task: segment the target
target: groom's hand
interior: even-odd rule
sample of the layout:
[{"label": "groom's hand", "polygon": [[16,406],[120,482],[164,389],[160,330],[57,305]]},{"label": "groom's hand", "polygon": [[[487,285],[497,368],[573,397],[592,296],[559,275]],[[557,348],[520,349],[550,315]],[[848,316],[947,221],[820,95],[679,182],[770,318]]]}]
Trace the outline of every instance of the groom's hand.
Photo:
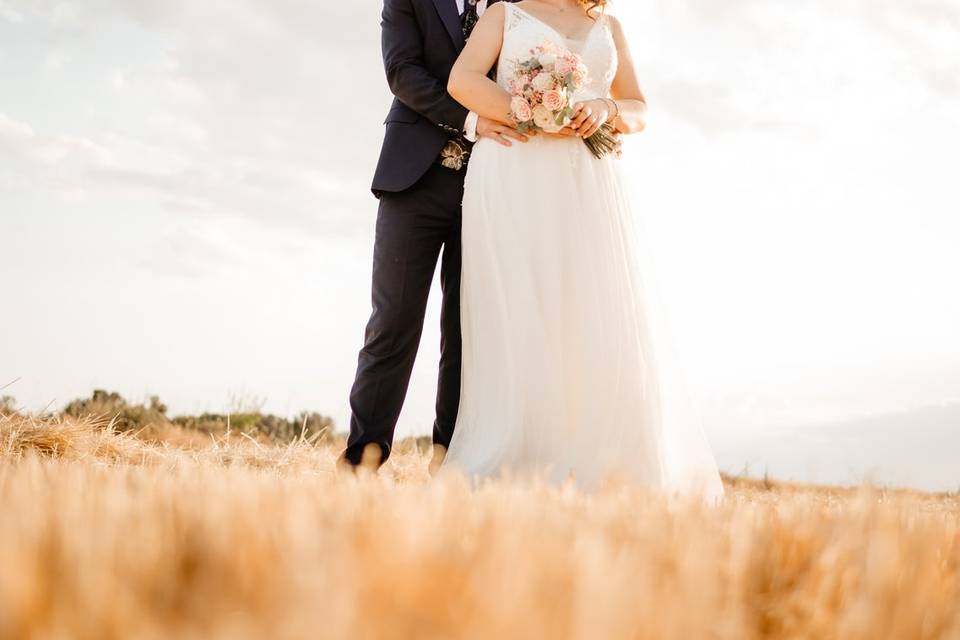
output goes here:
[{"label": "groom's hand", "polygon": [[524,143],[528,141],[528,136],[507,125],[482,117],[479,117],[476,130],[478,138],[485,137],[493,140],[504,146],[508,147],[512,146],[511,139]]}]

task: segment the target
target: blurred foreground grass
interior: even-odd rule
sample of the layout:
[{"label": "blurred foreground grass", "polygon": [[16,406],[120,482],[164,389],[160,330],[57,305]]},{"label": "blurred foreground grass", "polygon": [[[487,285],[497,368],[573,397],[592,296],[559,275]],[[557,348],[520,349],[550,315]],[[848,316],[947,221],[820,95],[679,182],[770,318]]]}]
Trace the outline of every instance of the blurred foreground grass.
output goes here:
[{"label": "blurred foreground grass", "polygon": [[506,479],[474,487],[453,474],[430,480],[423,446],[404,441],[378,477],[335,476],[332,465],[341,442],[335,437],[301,435],[279,442],[230,431],[204,433],[177,423],[140,430],[108,428],[109,418],[23,416],[9,410],[0,412],[0,638],[663,638],[688,640],[706,638],[960,638],[960,499],[957,495],[801,486],[727,478],[728,497],[718,508],[671,500],[619,485],[588,496],[573,489]]}]

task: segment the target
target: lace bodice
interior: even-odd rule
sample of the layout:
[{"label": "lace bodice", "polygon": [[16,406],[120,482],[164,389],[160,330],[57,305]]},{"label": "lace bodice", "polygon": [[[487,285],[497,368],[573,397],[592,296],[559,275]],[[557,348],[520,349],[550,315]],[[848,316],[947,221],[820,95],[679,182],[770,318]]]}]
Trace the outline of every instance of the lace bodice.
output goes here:
[{"label": "lace bodice", "polygon": [[548,24],[522,8],[504,1],[505,16],[503,42],[498,64],[498,82],[505,88],[515,61],[529,57],[530,49],[548,41],[579,54],[589,69],[589,82],[574,94],[573,100],[577,101],[608,96],[618,67],[617,51],[606,16],[601,15],[582,40],[570,40]]}]

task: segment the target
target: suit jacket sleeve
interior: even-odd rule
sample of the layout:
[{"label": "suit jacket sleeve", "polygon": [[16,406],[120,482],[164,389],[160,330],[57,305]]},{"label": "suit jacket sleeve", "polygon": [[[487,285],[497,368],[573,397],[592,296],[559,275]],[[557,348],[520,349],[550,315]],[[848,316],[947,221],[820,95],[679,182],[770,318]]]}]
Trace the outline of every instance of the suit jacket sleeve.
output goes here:
[{"label": "suit jacket sleeve", "polygon": [[382,18],[382,50],[387,79],[392,93],[404,104],[445,129],[459,131],[463,128],[468,110],[453,99],[446,91],[446,82],[436,77],[425,67],[423,36],[410,0],[385,0]]}]

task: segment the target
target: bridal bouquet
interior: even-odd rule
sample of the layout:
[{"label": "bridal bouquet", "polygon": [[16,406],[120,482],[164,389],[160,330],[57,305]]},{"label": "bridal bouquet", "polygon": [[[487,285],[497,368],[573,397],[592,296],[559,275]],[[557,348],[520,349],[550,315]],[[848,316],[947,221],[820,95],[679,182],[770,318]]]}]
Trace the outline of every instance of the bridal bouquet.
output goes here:
[{"label": "bridal bouquet", "polygon": [[[530,50],[531,56],[528,60],[514,62],[512,73],[508,80],[508,90],[512,96],[511,113],[521,132],[538,129],[554,134],[571,122],[574,113],[570,96],[588,82],[588,69],[579,55],[548,42]],[[613,136],[613,127],[605,123],[593,135],[583,140],[591,152],[598,159],[607,153],[616,150],[617,144]]]}]

